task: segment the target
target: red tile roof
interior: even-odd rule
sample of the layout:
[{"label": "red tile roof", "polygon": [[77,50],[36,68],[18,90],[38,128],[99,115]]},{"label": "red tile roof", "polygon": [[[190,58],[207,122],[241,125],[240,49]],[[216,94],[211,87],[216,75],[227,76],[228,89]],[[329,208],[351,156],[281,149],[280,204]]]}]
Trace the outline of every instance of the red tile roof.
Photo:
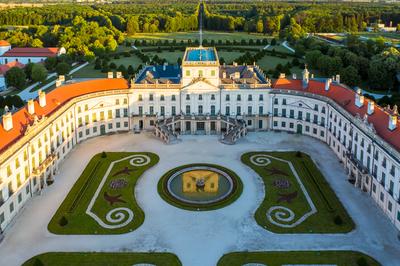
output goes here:
[{"label": "red tile roof", "polygon": [[4,75],[9,69],[13,67],[24,68],[25,66],[25,65],[17,61],[13,61],[11,62],[10,62],[6,64],[0,65],[0,74],[3,74]]},{"label": "red tile roof", "polygon": [[[307,88],[303,90],[302,84],[302,80],[289,80],[285,78],[278,78],[273,85],[273,89],[284,89],[308,92],[330,98],[354,116],[359,115],[362,119],[367,114],[368,100],[364,100],[364,105],[359,109],[355,104],[355,92],[352,90],[338,84],[332,83],[328,91],[325,90],[325,82],[322,81],[310,80]],[[368,122],[374,125],[377,134],[397,150],[400,151],[400,124],[397,120],[397,128],[392,131],[388,129],[389,121],[389,113],[384,110],[380,107],[375,105],[374,113],[372,115],[368,115]]]},{"label": "red tile roof", "polygon": [[4,40],[0,40],[0,46],[11,46],[11,45],[8,41]]},{"label": "red tile roof", "polygon": [[47,48],[13,48],[8,51],[1,56],[3,57],[53,57],[57,56],[59,49],[60,48],[54,47],[51,47]]},{"label": "red tile roof", "polygon": [[[63,86],[52,91],[46,95],[46,106],[42,107],[41,108],[37,100],[34,101],[35,113],[39,118],[43,116],[49,116],[70,100],[76,97],[95,92],[108,91],[120,89],[128,89],[129,87],[128,82],[124,79],[96,79]],[[32,124],[34,120],[34,116],[29,114],[27,110],[27,106],[25,106],[12,115],[13,121],[13,128],[9,131],[5,131],[2,123],[0,126],[0,152],[2,152],[24,135],[27,126]]]}]

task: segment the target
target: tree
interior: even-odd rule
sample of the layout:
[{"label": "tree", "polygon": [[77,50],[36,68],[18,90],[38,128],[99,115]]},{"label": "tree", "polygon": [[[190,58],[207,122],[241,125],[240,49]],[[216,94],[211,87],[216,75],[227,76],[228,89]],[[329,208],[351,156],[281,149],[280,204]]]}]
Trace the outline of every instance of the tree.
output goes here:
[{"label": "tree", "polygon": [[32,77],[31,78],[32,70],[32,69],[35,64],[33,63],[29,63],[25,65],[24,70],[26,77],[26,78],[30,80]]},{"label": "tree", "polygon": [[70,72],[71,68],[72,67],[68,64],[64,62],[60,62],[62,63],[57,64],[56,69],[57,74],[60,75],[66,75]]},{"label": "tree", "polygon": [[55,68],[57,64],[57,58],[55,57],[49,57],[45,60],[44,64],[45,66],[49,71],[53,71]]},{"label": "tree", "polygon": [[256,29],[258,33],[263,33],[264,29],[263,21],[261,19],[257,21]]},{"label": "tree", "polygon": [[294,18],[291,18],[290,20],[290,24],[287,28],[286,32],[288,40],[291,41],[296,41],[305,36],[305,32],[302,28],[296,21]]},{"label": "tree", "polygon": [[378,89],[388,89],[393,88],[396,74],[400,71],[400,53],[396,48],[391,47],[386,49],[382,52],[372,57],[370,62],[368,74],[369,80],[369,84],[371,88]]},{"label": "tree", "polygon": [[38,48],[43,47],[43,43],[40,39],[36,38],[32,40],[31,45],[33,47],[34,47]]},{"label": "tree", "polygon": [[32,80],[36,82],[43,82],[46,80],[48,73],[47,69],[41,64],[35,64],[32,68],[32,72],[31,77],[32,75]]},{"label": "tree", "polygon": [[17,67],[12,67],[7,71],[5,75],[5,79],[7,86],[12,87],[14,87],[18,89],[22,89],[25,86],[26,82],[26,75],[23,70]]},{"label": "tree", "polygon": [[349,86],[353,87],[359,85],[359,84],[361,80],[357,70],[354,66],[349,66],[347,67],[342,69],[340,72],[341,81]]}]

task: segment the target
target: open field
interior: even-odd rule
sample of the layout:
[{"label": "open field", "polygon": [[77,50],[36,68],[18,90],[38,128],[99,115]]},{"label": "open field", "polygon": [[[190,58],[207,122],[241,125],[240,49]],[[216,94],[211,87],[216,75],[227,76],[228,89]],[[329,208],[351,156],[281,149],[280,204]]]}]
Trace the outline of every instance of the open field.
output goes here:
[{"label": "open field", "polygon": [[50,253],[46,253],[35,256],[24,263],[23,266],[53,265],[64,266],[79,266],[84,265],[109,266],[113,265],[118,266],[127,266],[148,263],[146,264],[163,265],[178,266],[182,265],[177,256],[171,253],[108,253],[68,252],[54,252]]},{"label": "open field", "polygon": [[[102,73],[101,70],[94,69],[95,65],[93,61],[85,67],[78,71],[73,74],[73,78],[105,78],[107,77],[107,73]],[[123,65],[127,68],[131,64],[135,70],[142,62],[136,55],[132,54],[131,53],[130,57],[124,57],[122,54],[119,59],[114,59],[112,56],[109,62],[110,63],[115,63],[118,69],[119,65]],[[109,71],[115,71],[117,70],[113,69]]]},{"label": "open field", "polygon": [[[155,41],[160,40],[164,41],[165,39],[170,41],[175,40],[179,41],[183,40],[185,41],[189,39],[193,41],[199,39],[199,34],[196,30],[196,32],[185,32],[163,33],[140,33],[127,37],[128,39],[135,40],[137,39],[142,40],[153,40]],[[235,40],[239,40],[239,41],[243,39],[247,40],[252,39],[256,40],[257,39],[262,39],[266,38],[271,39],[274,37],[260,34],[251,34],[244,32],[225,32],[203,31],[203,39],[212,40],[221,40],[225,41],[228,40],[232,41]]]},{"label": "open field", "polygon": [[242,162],[254,170],[263,179],[266,193],[266,196],[255,214],[255,219],[260,226],[276,233],[343,233],[348,232],[354,229],[354,223],[326,181],[324,177],[308,155],[302,153],[290,152],[253,152],[244,154],[241,158]]},{"label": "open field", "polygon": [[[220,266],[240,266],[249,263],[261,263],[269,266],[273,266],[305,264],[305,265],[318,264],[344,266],[357,266],[361,265],[376,266],[380,265],[378,262],[369,256],[359,252],[351,251],[302,251],[280,252],[274,252],[237,252],[225,254],[219,261],[217,265]],[[361,264],[361,262],[366,262],[366,264]]]},{"label": "open field", "polygon": [[[155,165],[159,160],[157,155],[150,153],[140,153],[114,152],[103,154],[98,154],[93,157],[49,223],[48,228],[52,233],[61,234],[116,234],[129,232],[134,230],[140,226],[144,220],[144,213],[137,203],[133,192],[137,181],[144,172],[149,168]],[[146,163],[136,163],[140,160],[145,160]],[[118,219],[122,217],[122,221]]]}]

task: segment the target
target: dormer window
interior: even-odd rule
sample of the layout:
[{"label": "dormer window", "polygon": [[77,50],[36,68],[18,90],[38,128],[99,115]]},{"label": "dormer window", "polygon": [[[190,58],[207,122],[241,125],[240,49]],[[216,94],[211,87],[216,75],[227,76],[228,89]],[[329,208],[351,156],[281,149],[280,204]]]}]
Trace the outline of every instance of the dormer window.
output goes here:
[{"label": "dormer window", "polygon": [[190,100],[190,95],[188,93],[186,96],[186,100]]}]

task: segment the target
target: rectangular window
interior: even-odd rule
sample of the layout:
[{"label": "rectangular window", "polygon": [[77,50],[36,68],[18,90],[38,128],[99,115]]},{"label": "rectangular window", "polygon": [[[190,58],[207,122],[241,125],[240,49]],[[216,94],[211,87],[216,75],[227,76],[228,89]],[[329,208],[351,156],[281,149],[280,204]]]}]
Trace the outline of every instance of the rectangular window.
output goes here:
[{"label": "rectangular window", "polygon": [[259,115],[263,115],[263,106],[259,106]]},{"label": "rectangular window", "polygon": [[108,119],[112,119],[112,110],[108,110]]},{"label": "rectangular window", "polygon": [[116,124],[116,128],[120,128],[121,126],[120,122],[117,122]]},{"label": "rectangular window", "polygon": [[126,120],[124,123],[124,127],[127,128],[129,124],[128,123]]},{"label": "rectangular window", "polygon": [[237,110],[236,113],[237,115],[241,115],[241,106],[237,106]]}]

